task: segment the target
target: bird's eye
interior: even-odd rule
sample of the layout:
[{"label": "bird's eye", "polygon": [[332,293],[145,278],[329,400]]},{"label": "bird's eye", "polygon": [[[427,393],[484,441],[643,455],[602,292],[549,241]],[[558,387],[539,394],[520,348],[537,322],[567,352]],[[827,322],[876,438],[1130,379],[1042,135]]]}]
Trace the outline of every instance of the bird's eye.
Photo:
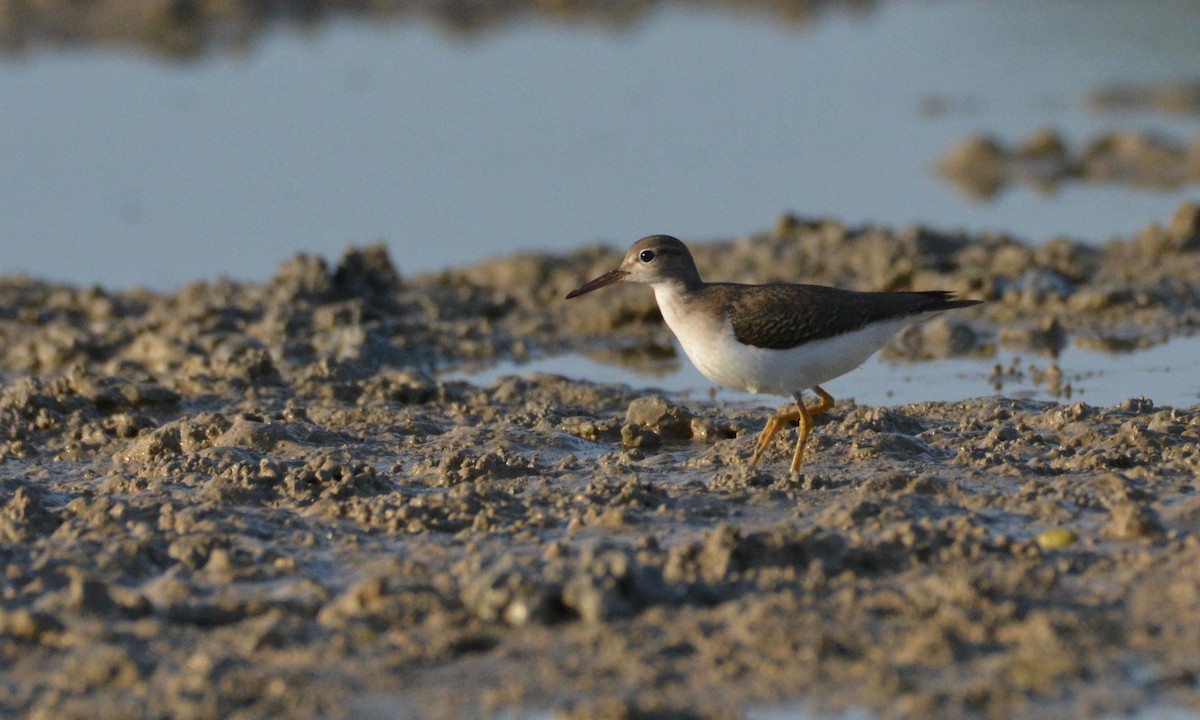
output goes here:
[{"label": "bird's eye", "polygon": [[648,263],[654,260],[656,256],[655,251],[647,249],[642,251],[639,255],[640,261],[644,263]]}]

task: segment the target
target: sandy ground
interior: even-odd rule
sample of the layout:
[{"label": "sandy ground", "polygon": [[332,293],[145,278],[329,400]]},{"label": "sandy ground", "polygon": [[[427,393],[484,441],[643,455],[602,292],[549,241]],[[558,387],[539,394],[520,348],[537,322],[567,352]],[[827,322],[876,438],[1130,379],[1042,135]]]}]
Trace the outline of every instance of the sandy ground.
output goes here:
[{"label": "sandy ground", "polygon": [[[45,718],[408,717],[736,718],[771,711],[855,709],[890,717],[1073,717],[1170,706],[1200,711],[1200,408],[1165,408],[1136,397],[1108,408],[991,398],[879,408],[842,404],[819,421],[803,473],[787,475],[794,429],[777,440],[755,472],[744,466],[764,414],[553,376],[506,377],[485,388],[435,378],[460,364],[574,351],[637,359],[671,347],[648,290],[627,287],[565,303],[563,293],[616,263],[620,249],[594,248],[566,256],[520,256],[432,276],[404,278],[379,247],[350,251],[336,263],[297,255],[264,284],[197,283],[172,294],[65,287],[20,277],[0,280],[0,678],[0,714]],[[1186,205],[1164,225],[1096,249],[1059,239],[1035,248],[1007,238],[868,228],[782,217],[772,233],[694,248],[703,273],[729,280],[803,279],[866,289],[947,288],[988,302],[907,332],[888,352],[918,358],[1019,348],[1048,354],[1071,343],[1127,349],[1194,332],[1200,323],[1200,209]]]}]

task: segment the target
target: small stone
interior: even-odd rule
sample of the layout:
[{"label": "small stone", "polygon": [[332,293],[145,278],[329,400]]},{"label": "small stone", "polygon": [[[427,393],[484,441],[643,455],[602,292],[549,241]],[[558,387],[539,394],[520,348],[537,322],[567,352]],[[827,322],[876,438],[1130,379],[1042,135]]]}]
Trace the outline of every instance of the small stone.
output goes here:
[{"label": "small stone", "polygon": [[1044,531],[1037,536],[1035,540],[1039,547],[1044,550],[1059,549],[1067,547],[1073,544],[1079,540],[1078,534],[1068,528],[1056,527]]}]

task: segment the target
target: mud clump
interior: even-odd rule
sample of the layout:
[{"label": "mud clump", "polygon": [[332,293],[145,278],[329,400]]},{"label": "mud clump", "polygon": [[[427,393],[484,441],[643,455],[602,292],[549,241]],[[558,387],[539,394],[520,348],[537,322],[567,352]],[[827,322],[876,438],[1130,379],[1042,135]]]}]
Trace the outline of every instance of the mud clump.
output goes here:
[{"label": "mud clump", "polygon": [[1118,84],[1097,89],[1088,95],[1087,102],[1092,109],[1106,111],[1134,111],[1152,109],[1179,115],[1191,115],[1200,114],[1200,81],[1190,80],[1153,84]]},{"label": "mud clump", "polygon": [[[0,14],[0,51],[18,53],[45,46],[126,46],[148,53],[174,59],[198,57],[210,52],[231,52],[253,45],[258,35],[278,24],[288,26],[338,18],[368,19],[372,22],[395,23],[421,17],[454,34],[474,33],[540,13],[559,18],[563,12],[618,27],[627,26],[631,8],[610,3],[579,0],[551,9],[531,1],[479,5],[468,12],[456,3],[443,0],[426,2],[415,8],[395,0],[365,4],[340,0],[312,0],[297,4],[284,3],[270,8],[249,0],[93,0],[83,5],[70,0],[43,0]],[[789,22],[802,22],[829,2],[794,0],[785,4],[766,6]]]},{"label": "mud clump", "polygon": [[625,448],[656,448],[665,443],[675,443],[691,441],[712,443],[721,438],[734,437],[737,429],[694,415],[684,407],[671,402],[660,396],[650,396],[636,399],[629,404],[621,430],[622,443]]},{"label": "mud clump", "polygon": [[[1034,716],[1082,706],[1100,713],[1193,699],[1197,629],[1200,410],[1133,400],[1107,408],[995,398],[883,408],[842,405],[819,417],[802,474],[787,475],[794,435],[783,433],[751,471],[745,461],[768,413],[544,374],[502,377],[486,388],[443,379],[447,367],[599,347],[672,347],[648,293],[599,304],[561,302],[561,295],[615,259],[598,247],[563,257],[527,256],[421,277],[404,277],[380,248],[352,249],[335,262],[297,255],[264,284],[196,283],[169,294],[83,290],[27,279],[0,279],[0,648],[6,671],[0,713],[15,716],[361,717],[376,714],[448,717],[533,713],[733,717],[759,707],[851,709],[928,716]],[[703,273],[732,280],[805,279],[871,289],[952,288],[988,303],[906,335],[889,351],[915,358],[984,353],[998,344],[1051,349],[1140,329],[1139,338],[1187,333],[1200,316],[1188,278],[1200,278],[1198,210],[1186,205],[1168,223],[1098,249],[1057,240],[1037,249],[1008,238],[949,235],[922,228],[895,231],[789,218],[770,233],[695,249]]]},{"label": "mud clump", "polygon": [[967,194],[982,199],[994,197],[1010,184],[1024,183],[1051,192],[1062,183],[1073,180],[1095,183],[1123,184],[1156,189],[1171,189],[1200,182],[1200,136],[1185,144],[1161,136],[1138,131],[1119,131],[1100,135],[1074,151],[1056,131],[1047,129],[1036,132],[1014,147],[1008,147],[995,138],[983,135],[969,137],[945,152],[936,162],[936,168],[942,176]]}]

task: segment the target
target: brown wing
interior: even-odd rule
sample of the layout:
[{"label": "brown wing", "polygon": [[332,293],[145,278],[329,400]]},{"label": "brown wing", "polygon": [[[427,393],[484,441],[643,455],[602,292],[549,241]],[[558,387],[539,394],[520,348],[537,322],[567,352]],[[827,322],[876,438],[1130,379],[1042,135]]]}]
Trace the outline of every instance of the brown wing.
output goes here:
[{"label": "brown wing", "polygon": [[[722,295],[735,336],[740,342],[761,348],[782,349],[794,347],[805,342],[832,337],[861,328],[872,322],[914,316],[926,313],[978,304],[973,300],[955,300],[952,293],[943,291],[874,293],[853,291],[814,285],[790,284],[750,285],[712,284],[705,289]],[[734,287],[740,288],[740,292],[729,292]]]}]

